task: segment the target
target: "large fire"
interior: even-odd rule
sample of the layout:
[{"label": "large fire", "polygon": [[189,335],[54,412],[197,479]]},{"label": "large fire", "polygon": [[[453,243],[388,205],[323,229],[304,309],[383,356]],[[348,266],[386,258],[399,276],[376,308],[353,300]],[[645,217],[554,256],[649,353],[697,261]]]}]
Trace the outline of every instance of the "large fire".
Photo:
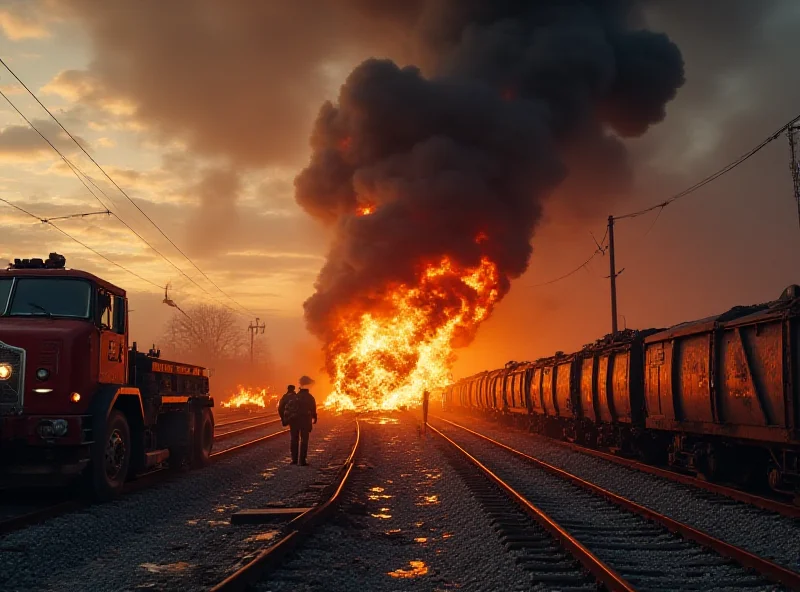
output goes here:
[{"label": "large fire", "polygon": [[256,406],[265,408],[275,397],[269,393],[269,388],[261,389],[252,389],[239,385],[236,393],[232,394],[228,401],[221,403],[221,407],[232,408],[239,408],[243,406]]},{"label": "large fire", "polygon": [[487,318],[500,296],[500,280],[496,265],[485,256],[476,268],[460,268],[448,257],[422,268],[416,286],[399,285],[388,291],[380,309],[341,315],[335,331],[336,336],[327,346],[326,351],[334,392],[325,400],[325,406],[343,409],[393,409],[403,405],[420,403],[423,391],[443,386],[448,382],[454,347],[472,335],[480,322]]}]

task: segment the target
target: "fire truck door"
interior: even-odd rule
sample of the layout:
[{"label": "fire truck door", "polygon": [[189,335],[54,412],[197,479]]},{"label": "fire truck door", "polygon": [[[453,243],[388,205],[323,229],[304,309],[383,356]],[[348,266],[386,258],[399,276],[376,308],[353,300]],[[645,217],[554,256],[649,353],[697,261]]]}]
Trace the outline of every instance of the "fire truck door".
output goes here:
[{"label": "fire truck door", "polygon": [[125,331],[124,312],[125,300],[103,291],[98,294],[98,310],[102,311],[100,317],[100,344],[99,383],[123,384],[127,382],[126,370],[127,366],[126,361],[127,352]]}]

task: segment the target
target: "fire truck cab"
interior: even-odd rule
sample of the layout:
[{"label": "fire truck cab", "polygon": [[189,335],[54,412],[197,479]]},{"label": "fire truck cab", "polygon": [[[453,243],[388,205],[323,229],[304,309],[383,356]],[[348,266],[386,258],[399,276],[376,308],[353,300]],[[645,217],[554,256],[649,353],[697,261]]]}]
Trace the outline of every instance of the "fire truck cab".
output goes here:
[{"label": "fire truck cab", "polygon": [[87,272],[66,269],[64,257],[51,252],[49,259],[16,260],[7,270],[0,270],[0,478],[4,485],[58,484],[82,476],[93,494],[103,500],[117,495],[129,477],[166,462],[172,467],[207,464],[213,442],[214,425],[207,369],[196,366],[161,360],[158,352],[142,353],[129,346],[127,292]]}]

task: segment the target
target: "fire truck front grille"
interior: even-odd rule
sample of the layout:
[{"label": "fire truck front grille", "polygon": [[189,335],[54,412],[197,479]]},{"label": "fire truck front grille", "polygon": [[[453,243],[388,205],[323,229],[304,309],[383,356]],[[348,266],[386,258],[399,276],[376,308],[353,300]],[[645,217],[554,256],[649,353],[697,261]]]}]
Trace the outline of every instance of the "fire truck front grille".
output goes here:
[{"label": "fire truck front grille", "polygon": [[8,364],[12,370],[11,376],[6,380],[0,380],[0,414],[6,415],[11,414],[18,414],[22,412],[24,391],[25,361],[25,350],[0,342],[0,364]]}]

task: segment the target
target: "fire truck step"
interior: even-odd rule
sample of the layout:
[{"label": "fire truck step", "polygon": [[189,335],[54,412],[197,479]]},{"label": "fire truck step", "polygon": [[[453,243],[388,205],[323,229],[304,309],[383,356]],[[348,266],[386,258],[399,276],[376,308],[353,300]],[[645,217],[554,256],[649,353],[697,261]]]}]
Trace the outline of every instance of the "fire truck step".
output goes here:
[{"label": "fire truck step", "polygon": [[166,461],[169,457],[169,449],[160,449],[145,453],[145,468],[152,468],[161,463]]}]

